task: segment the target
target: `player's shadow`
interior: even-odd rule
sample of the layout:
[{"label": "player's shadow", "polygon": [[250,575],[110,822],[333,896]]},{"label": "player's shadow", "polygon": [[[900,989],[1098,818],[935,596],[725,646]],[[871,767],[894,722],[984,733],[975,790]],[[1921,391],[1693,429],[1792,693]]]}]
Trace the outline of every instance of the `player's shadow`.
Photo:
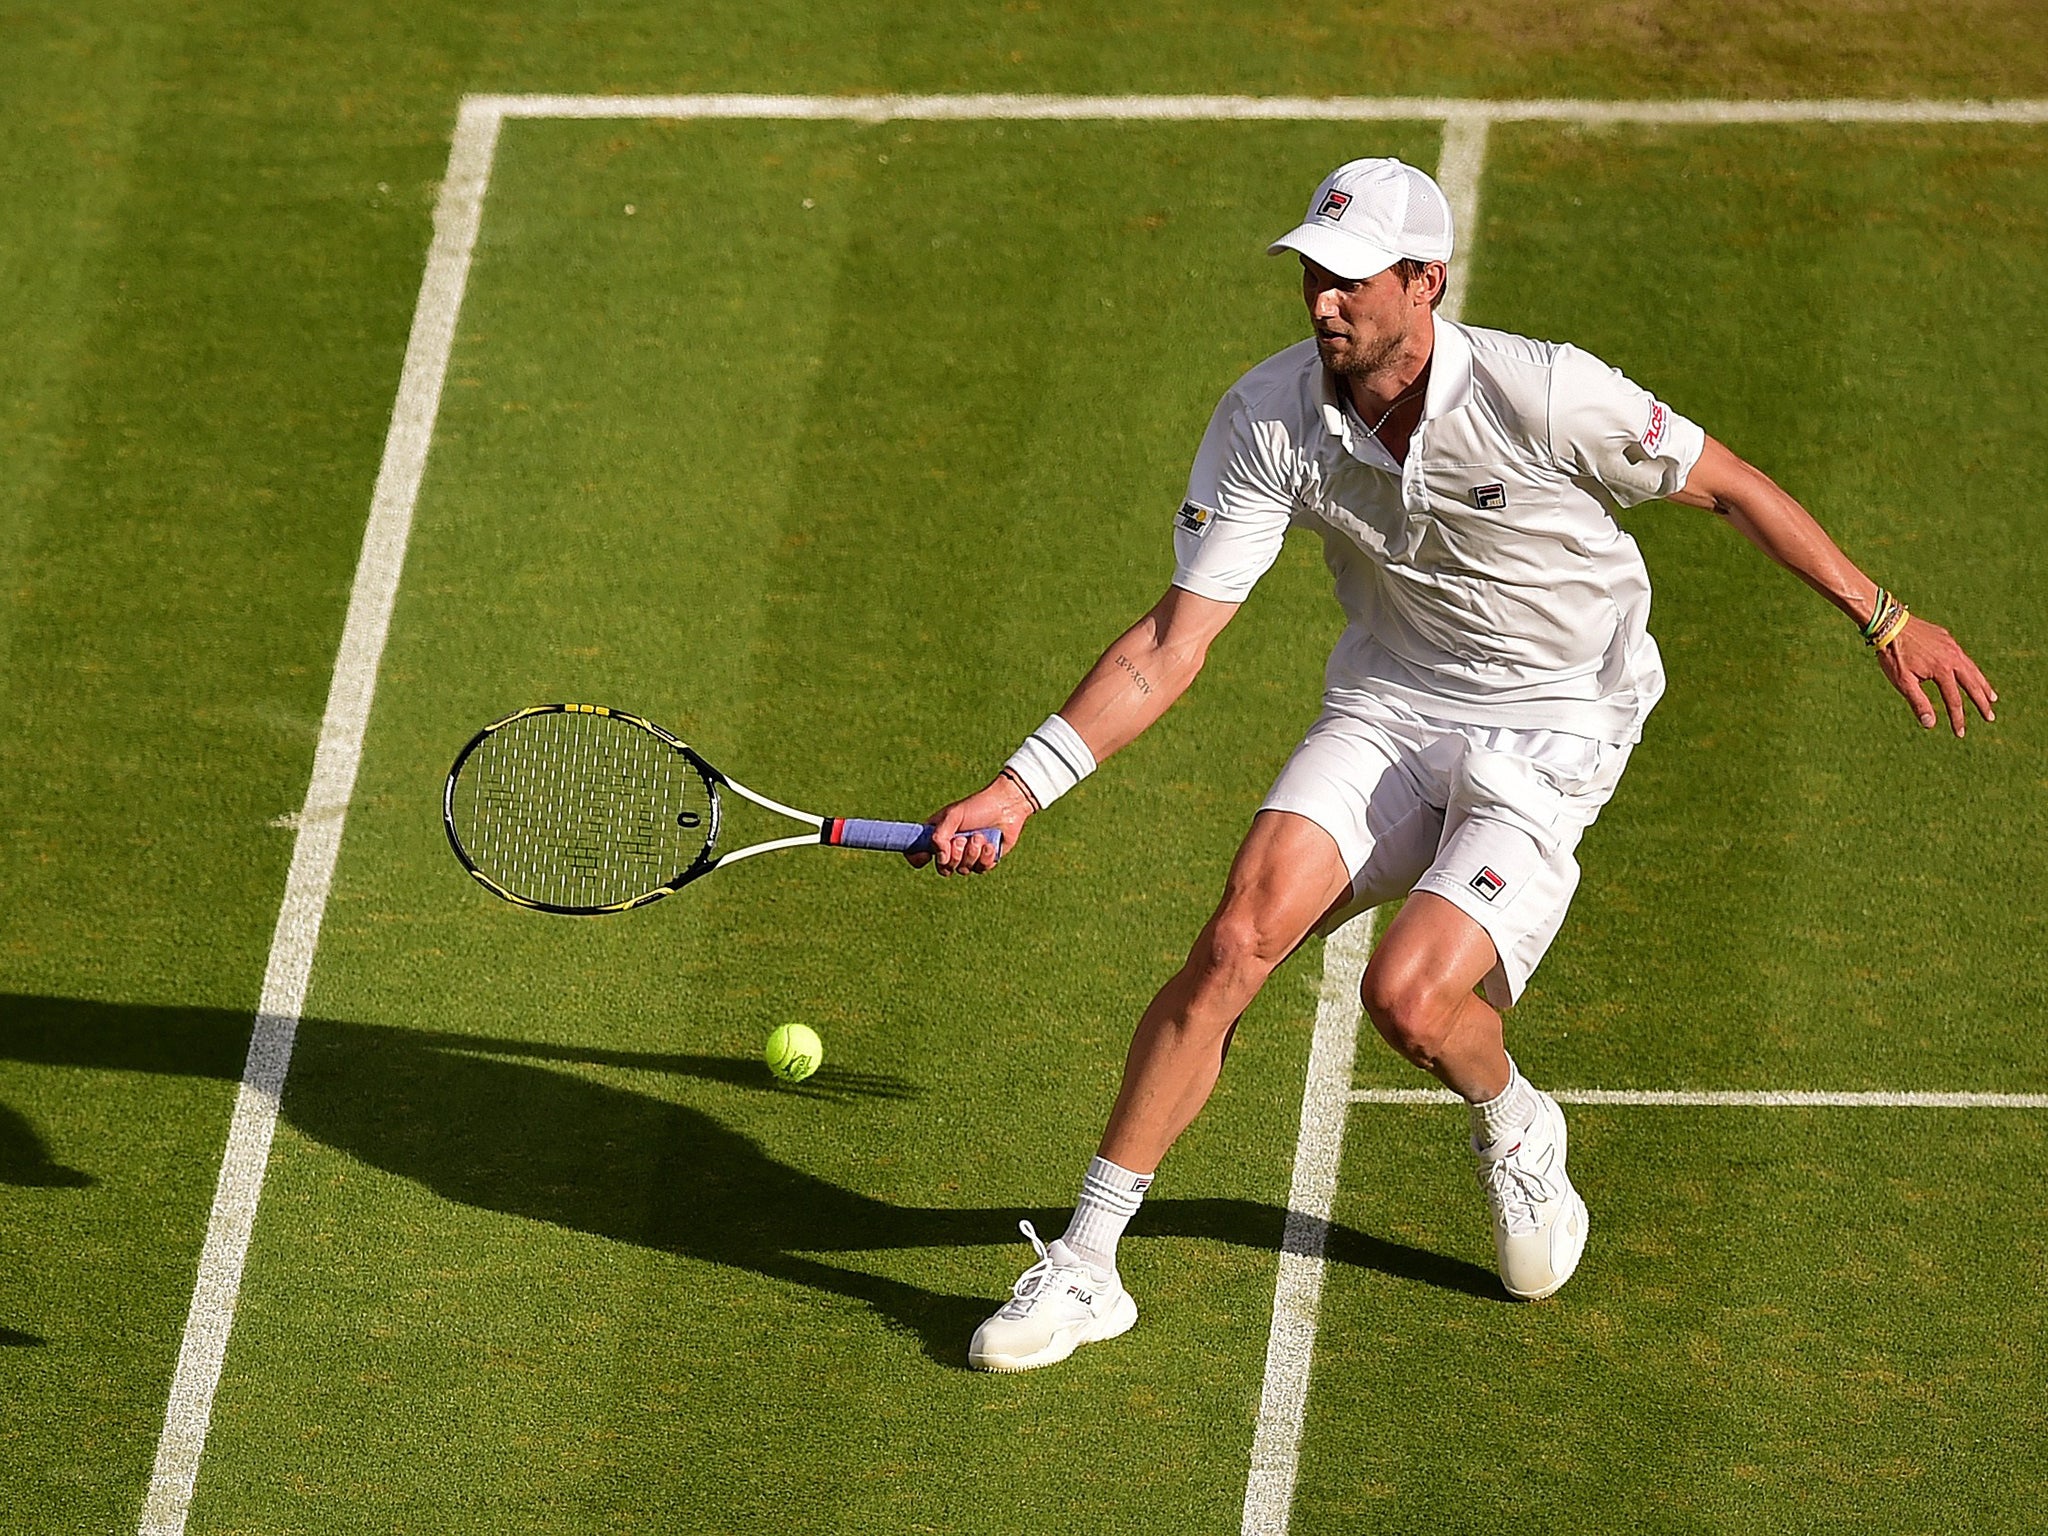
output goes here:
[{"label": "player's shadow", "polygon": [[[911,1097],[915,1089],[898,1079],[829,1068],[796,1090],[772,1083],[757,1062],[720,1056],[593,1049],[326,1020],[301,1025],[282,1113],[293,1126],[325,1144],[458,1202],[764,1275],[859,1300],[918,1336],[935,1359],[959,1365],[969,1333],[992,1304],[989,1293],[949,1294],[827,1262],[821,1254],[1020,1244],[1020,1217],[1057,1232],[1065,1209],[912,1207],[863,1196],[780,1161],[712,1115],[621,1081],[629,1074],[690,1077],[733,1089],[840,1101]],[[249,1017],[220,1010],[164,1008],[0,994],[0,1058],[238,1080],[249,1034]],[[1133,1234],[1203,1239],[1272,1250],[1282,1242],[1284,1211],[1247,1199],[1148,1200]],[[1333,1225],[1327,1247],[1329,1259],[1490,1300],[1506,1299],[1493,1274],[1461,1260]]]}]

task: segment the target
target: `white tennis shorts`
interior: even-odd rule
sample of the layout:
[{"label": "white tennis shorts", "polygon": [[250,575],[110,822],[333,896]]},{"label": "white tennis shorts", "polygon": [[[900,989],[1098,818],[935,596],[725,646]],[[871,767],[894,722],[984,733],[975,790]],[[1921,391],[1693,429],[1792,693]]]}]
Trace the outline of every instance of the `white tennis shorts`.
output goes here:
[{"label": "white tennis shorts", "polygon": [[1321,925],[1324,934],[1363,910],[1423,889],[1450,901],[1482,927],[1492,940],[1499,960],[1483,984],[1489,1002],[1504,1009],[1516,1001],[1560,928],[1579,879],[1575,846],[1612,795],[1632,748],[1551,730],[1491,727],[1434,720],[1394,700],[1347,690],[1329,690],[1322,713],[1278,776],[1261,808],[1301,814],[1331,834],[1352,877],[1350,902]]}]

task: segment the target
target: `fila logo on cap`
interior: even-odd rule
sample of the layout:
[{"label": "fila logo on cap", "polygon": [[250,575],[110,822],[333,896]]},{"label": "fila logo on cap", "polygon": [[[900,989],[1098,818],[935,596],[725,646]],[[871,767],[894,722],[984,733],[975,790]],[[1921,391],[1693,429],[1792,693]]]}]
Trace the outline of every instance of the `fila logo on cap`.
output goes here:
[{"label": "fila logo on cap", "polygon": [[1427,174],[1392,158],[1365,158],[1348,161],[1324,178],[1308,199],[1303,222],[1266,248],[1271,255],[1293,252],[1338,277],[1356,282],[1371,278],[1404,258],[1425,262],[1449,262],[1453,251],[1451,210],[1441,188]]},{"label": "fila logo on cap", "polygon": [[1489,867],[1483,867],[1470,882],[1471,887],[1489,902],[1494,901],[1505,887],[1505,880]]}]

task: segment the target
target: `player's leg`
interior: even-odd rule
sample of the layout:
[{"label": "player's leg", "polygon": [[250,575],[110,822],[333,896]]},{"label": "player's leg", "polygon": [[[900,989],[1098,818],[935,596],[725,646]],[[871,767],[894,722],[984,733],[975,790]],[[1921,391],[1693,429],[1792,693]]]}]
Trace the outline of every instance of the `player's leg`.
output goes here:
[{"label": "player's leg", "polygon": [[1292,813],[1262,809],[1233,862],[1223,896],[1180,970],[1159,990],[1134,1034],[1121,1087],[1098,1153],[1084,1175],[1081,1195],[1066,1234],[1047,1246],[1025,1225],[1039,1260],[1018,1281],[1011,1300],[980,1326],[969,1345],[969,1363],[982,1370],[1015,1371],[1056,1363],[1082,1344],[1118,1336],[1136,1322],[1136,1308],[1115,1269],[1115,1248],[1166,1151],[1199,1111],[1213,1090],[1236,1022],[1270,975],[1332,907],[1346,900],[1352,881],[1334,838],[1315,823]]},{"label": "player's leg", "polygon": [[1485,929],[1445,898],[1428,891],[1415,891],[1376,945],[1361,986],[1362,1001],[1377,1030],[1398,1053],[1474,1103],[1493,1099],[1507,1086],[1511,1068],[1505,1049],[1502,1014],[1474,991],[1499,964],[1494,941]]},{"label": "player's leg", "polygon": [[1416,890],[1376,947],[1360,989],[1367,1012],[1381,1035],[1402,1055],[1466,1098],[1477,1174],[1490,1206],[1498,1267],[1505,1289],[1521,1300],[1553,1295],[1571,1277],[1584,1250],[1589,1224],[1585,1203],[1566,1175],[1567,1130],[1560,1107],[1521,1076],[1504,1048],[1502,1013],[1473,990],[1499,970],[1495,941],[1470,915],[1432,890]]},{"label": "player's leg", "polygon": [[1257,816],[1235,860],[1216,911],[1200,933],[1181,969],[1162,987],[1142,1017],[1129,1048],[1122,1083],[1099,1148],[1100,1156],[1136,1173],[1150,1174],[1205,1104],[1219,1076],[1230,1032],[1272,972],[1350,890],[1350,877],[1336,843],[1325,829],[1297,814],[1266,809]]},{"label": "player's leg", "polygon": [[1566,1173],[1567,1136],[1563,1111],[1523,1077],[1505,1051],[1501,1012],[1515,1001],[1561,925],[1578,881],[1576,842],[1615,789],[1628,749],[1551,732],[1491,731],[1468,743],[1443,782],[1447,806],[1443,844],[1377,948],[1360,989],[1368,1013],[1389,1044],[1467,1099],[1478,1175],[1492,1208],[1497,1258],[1505,1288],[1524,1300],[1550,1296],[1570,1278],[1583,1252],[1588,1228],[1587,1208]]}]

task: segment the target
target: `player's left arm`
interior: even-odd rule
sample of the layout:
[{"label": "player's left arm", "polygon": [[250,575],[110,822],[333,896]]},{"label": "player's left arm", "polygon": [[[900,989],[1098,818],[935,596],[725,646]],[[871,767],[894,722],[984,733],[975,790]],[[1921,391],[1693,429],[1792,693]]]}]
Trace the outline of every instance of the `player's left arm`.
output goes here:
[{"label": "player's left arm", "polygon": [[[1861,627],[1871,620],[1881,590],[1841,550],[1805,508],[1761,471],[1710,436],[1682,488],[1668,498],[1724,516],[1752,543],[1823,596]],[[1888,679],[1908,702],[1924,727],[1933,728],[1939,717],[1924,688],[1931,682],[1939,692],[1955,736],[1965,735],[1967,697],[1986,721],[1994,720],[1997,694],[1974,661],[1944,628],[1917,616],[1908,616],[1894,639],[1878,647],[1878,660]]]}]

